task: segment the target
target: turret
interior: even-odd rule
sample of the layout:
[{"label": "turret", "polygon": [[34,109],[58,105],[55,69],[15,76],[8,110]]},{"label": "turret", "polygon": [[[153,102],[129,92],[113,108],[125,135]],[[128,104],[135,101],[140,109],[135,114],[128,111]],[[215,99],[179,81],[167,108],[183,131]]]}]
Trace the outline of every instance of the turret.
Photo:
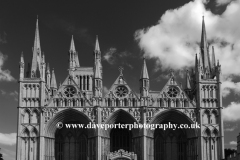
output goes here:
[{"label": "turret", "polygon": [[192,91],[191,83],[192,85],[191,80],[191,78],[188,70],[186,71],[185,84],[185,90],[184,88],[185,91],[188,95],[189,97],[191,94],[191,89]]},{"label": "turret", "polygon": [[46,69],[45,56],[43,52],[41,63],[41,77],[44,82],[45,80],[45,73]]},{"label": "turret", "polygon": [[216,73],[217,81],[220,82],[222,81],[222,75],[221,70],[221,66],[219,62],[219,60],[218,60],[216,68]]},{"label": "turret", "polygon": [[140,83],[140,93],[142,97],[147,97],[149,92],[149,86],[150,88],[149,82],[149,78],[146,64],[145,59],[144,57],[143,62],[143,66],[141,71],[140,80],[139,79]]},{"label": "turret", "polygon": [[47,65],[46,77],[47,79],[47,84],[50,89],[50,83],[51,85],[50,80],[51,82],[51,76],[49,62]]},{"label": "turret", "polygon": [[101,56],[100,46],[99,43],[98,36],[96,36],[96,39],[94,53],[94,65],[96,65],[97,61],[101,62],[99,64],[100,72],[102,75],[102,71]]},{"label": "turret", "polygon": [[100,68],[100,61],[96,61],[96,63],[94,71],[94,96],[97,97],[102,97],[102,76]]},{"label": "turret", "polygon": [[76,51],[74,42],[73,35],[72,37],[69,51],[69,73],[72,77],[73,75],[73,71],[74,71],[76,67],[80,67],[80,65],[78,57],[78,53]]},{"label": "turret", "polygon": [[21,81],[24,77],[24,69],[25,67],[23,54],[22,52],[19,64],[20,72],[20,79]]},{"label": "turret", "polygon": [[55,94],[57,90],[57,84],[55,75],[54,70],[55,69],[52,69],[52,73],[51,80],[50,88],[51,90],[52,96],[55,95]]}]

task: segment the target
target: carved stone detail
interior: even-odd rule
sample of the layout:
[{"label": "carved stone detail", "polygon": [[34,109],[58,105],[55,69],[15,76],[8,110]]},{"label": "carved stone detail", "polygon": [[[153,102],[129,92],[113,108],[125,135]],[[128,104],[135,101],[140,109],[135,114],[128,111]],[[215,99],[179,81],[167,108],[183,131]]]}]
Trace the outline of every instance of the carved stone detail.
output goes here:
[{"label": "carved stone detail", "polygon": [[82,112],[89,117],[92,121],[94,124],[96,121],[96,113],[95,108],[90,107],[88,108],[83,108]]},{"label": "carved stone detail", "polygon": [[119,150],[114,152],[110,152],[107,156],[107,160],[112,160],[120,158],[124,158],[125,160],[125,158],[131,160],[137,160],[137,155],[133,152],[129,152],[122,149]]},{"label": "carved stone detail", "polygon": [[141,109],[139,108],[129,108],[129,113],[138,121],[136,122],[140,122],[141,118]]},{"label": "carved stone detail", "polygon": [[102,120],[102,122],[106,122],[105,121],[109,116],[112,112],[114,112],[115,109],[113,108],[108,108],[110,107],[106,108],[103,108],[101,112]]},{"label": "carved stone detail", "polygon": [[42,112],[44,112],[45,122],[46,124],[58,111],[58,109],[56,108],[42,108]]}]

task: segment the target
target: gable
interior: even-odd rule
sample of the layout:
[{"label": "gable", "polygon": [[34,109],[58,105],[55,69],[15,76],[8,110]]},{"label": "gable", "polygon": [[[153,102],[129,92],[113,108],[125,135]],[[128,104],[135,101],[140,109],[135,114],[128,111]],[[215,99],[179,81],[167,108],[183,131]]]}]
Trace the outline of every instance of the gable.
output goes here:
[{"label": "gable", "polygon": [[79,106],[92,106],[92,104],[89,100],[86,94],[82,91],[74,80],[71,76],[68,76],[65,80],[61,85],[54,96],[52,97],[47,105],[48,106],[55,107],[60,106],[64,107]]},{"label": "gable", "polygon": [[104,98],[109,98],[113,99],[112,98],[116,99],[133,98],[137,98],[138,100],[138,97],[136,93],[131,89],[124,78],[122,74],[121,73],[115,81],[110,88],[108,92],[105,96]]},{"label": "gable", "polygon": [[171,74],[169,79],[163,88],[156,97],[156,92],[154,95],[156,98],[155,104],[154,102],[153,106],[166,107],[195,107],[196,105],[195,101],[193,101],[191,100],[183,89],[181,85],[179,85],[175,78],[173,74]]}]

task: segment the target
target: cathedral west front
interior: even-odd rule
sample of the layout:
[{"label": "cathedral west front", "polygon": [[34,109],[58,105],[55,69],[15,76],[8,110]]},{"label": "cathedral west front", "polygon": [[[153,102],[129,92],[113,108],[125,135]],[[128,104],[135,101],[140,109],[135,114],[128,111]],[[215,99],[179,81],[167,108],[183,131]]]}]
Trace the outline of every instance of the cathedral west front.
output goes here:
[{"label": "cathedral west front", "polygon": [[[20,62],[18,117],[17,140],[17,160],[217,160],[224,159],[224,140],[222,110],[221,77],[221,67],[220,62],[216,62],[215,57],[214,48],[208,45],[204,19],[203,18],[200,48],[200,52],[195,59],[195,66],[191,71],[187,71],[185,77],[185,83],[183,86],[178,83],[173,72],[170,72],[167,82],[161,91],[152,91],[155,89],[150,87],[150,83],[146,61],[143,59],[141,72],[139,76],[139,91],[135,92],[131,88],[124,77],[123,67],[115,68],[119,71],[119,75],[107,93],[103,95],[103,78],[104,69],[101,62],[101,52],[99,42],[97,36],[93,55],[94,63],[87,67],[81,66],[75,46],[73,37],[72,37],[68,53],[69,61],[68,74],[62,85],[57,85],[54,70],[50,70],[49,66],[45,61],[45,56],[41,51],[38,21],[37,19],[31,66],[27,67],[25,64],[23,55],[21,55]],[[201,128],[169,129],[158,129],[152,130],[148,128],[111,128],[107,129],[95,128],[90,129],[84,128],[58,128],[59,121],[65,124],[148,124],[186,124],[190,125],[198,123]]]}]

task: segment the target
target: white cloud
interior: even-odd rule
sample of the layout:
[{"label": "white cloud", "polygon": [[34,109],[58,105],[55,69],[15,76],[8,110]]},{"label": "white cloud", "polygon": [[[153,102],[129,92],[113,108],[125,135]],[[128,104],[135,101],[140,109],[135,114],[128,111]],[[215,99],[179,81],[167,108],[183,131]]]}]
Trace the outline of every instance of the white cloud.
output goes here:
[{"label": "white cloud", "polygon": [[0,133],[0,144],[8,145],[12,145],[16,144],[16,133],[12,133],[8,134]]},{"label": "white cloud", "polygon": [[219,5],[224,5],[228,4],[234,0],[216,0],[216,3]]},{"label": "white cloud", "polygon": [[232,145],[237,145],[237,142],[235,141],[230,141],[229,144]]},{"label": "white cloud", "polygon": [[[158,23],[146,29],[142,29],[135,32],[135,38],[139,43],[140,48],[144,51],[145,56],[148,58],[157,58],[156,65],[159,69],[160,67],[163,72],[171,68],[175,70],[180,70],[184,68],[194,66],[195,58],[195,53],[199,54],[199,43],[201,38],[202,16],[204,13],[207,36],[208,39],[215,48],[216,59],[219,59],[221,66],[223,78],[225,77],[222,89],[223,89],[223,95],[226,96],[230,93],[231,89],[236,92],[240,92],[240,83],[234,83],[229,77],[240,77],[240,68],[235,66],[240,63],[240,21],[238,21],[240,13],[240,0],[232,1],[226,8],[222,15],[215,15],[210,10],[206,10],[202,0],[196,0],[190,2],[179,8],[166,11],[161,17]],[[218,4],[225,2],[230,2],[228,1],[218,0]]]},{"label": "white cloud", "polygon": [[222,93],[223,97],[225,97],[230,94],[231,90],[232,91],[236,94],[240,94],[240,82],[235,82],[237,83],[232,82],[232,79],[229,78],[225,80],[222,84]]},{"label": "white cloud", "polygon": [[222,114],[223,112],[223,117],[224,121],[236,121],[240,120],[240,115],[239,117],[240,109],[240,103],[235,102],[231,102],[231,104],[224,108]]},{"label": "white cloud", "polygon": [[18,92],[16,91],[12,91],[14,92],[10,92],[9,95],[13,96],[17,96],[18,94]]},{"label": "white cloud", "polygon": [[5,60],[6,62],[7,56],[3,55],[0,51],[0,81],[15,81],[15,78],[12,76],[10,71],[6,69],[5,71],[3,68],[2,68],[4,64]]},{"label": "white cloud", "polygon": [[106,95],[109,91],[109,89],[105,86],[103,86],[103,95]]},{"label": "white cloud", "polygon": [[224,131],[231,132],[238,128],[238,126],[236,125],[234,126],[229,126],[231,127],[227,126],[224,126]]},{"label": "white cloud", "polygon": [[112,47],[108,49],[105,53],[103,57],[104,61],[105,60],[110,64],[114,64],[115,62],[114,54],[117,52],[117,49],[113,47]]},{"label": "white cloud", "polygon": [[4,95],[6,94],[6,91],[2,90],[0,90],[1,94]]},{"label": "white cloud", "polygon": [[132,53],[127,51],[118,51],[118,49],[113,47],[110,48],[104,53],[103,60],[107,61],[110,65],[114,65],[118,64],[121,65],[125,65],[130,68],[133,69],[133,66],[127,62],[126,63],[126,59],[124,58],[128,57],[129,59],[129,56],[132,56]]},{"label": "white cloud", "polygon": [[18,101],[18,92],[16,91],[12,91],[14,92],[10,92],[9,95],[13,97],[15,101]]}]

